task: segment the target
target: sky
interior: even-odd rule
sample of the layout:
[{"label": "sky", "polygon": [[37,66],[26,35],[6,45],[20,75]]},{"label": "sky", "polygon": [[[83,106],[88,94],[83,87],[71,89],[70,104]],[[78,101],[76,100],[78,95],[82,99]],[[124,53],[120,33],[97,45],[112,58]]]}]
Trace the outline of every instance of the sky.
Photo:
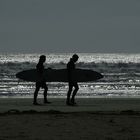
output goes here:
[{"label": "sky", "polygon": [[140,0],[0,0],[0,53],[7,52],[40,53],[40,52],[57,53],[71,53],[75,52],[80,53],[80,52],[85,53],[140,53]]}]

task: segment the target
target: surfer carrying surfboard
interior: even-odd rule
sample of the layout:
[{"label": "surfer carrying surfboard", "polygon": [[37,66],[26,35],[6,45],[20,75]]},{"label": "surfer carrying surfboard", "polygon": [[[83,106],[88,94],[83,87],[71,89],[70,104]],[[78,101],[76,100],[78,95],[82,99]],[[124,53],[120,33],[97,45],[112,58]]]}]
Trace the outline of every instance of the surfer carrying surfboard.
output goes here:
[{"label": "surfer carrying surfboard", "polygon": [[40,88],[44,88],[44,103],[49,103],[51,102],[48,102],[47,98],[47,94],[48,88],[47,86],[43,75],[44,71],[44,65],[42,64],[44,64],[46,60],[46,56],[45,55],[41,55],[39,59],[39,61],[37,65],[36,66],[37,73],[38,73],[40,78],[39,79],[36,83],[36,88],[34,94],[34,99],[33,104],[36,105],[40,105],[37,103],[37,99],[38,93],[40,89]]},{"label": "surfer carrying surfboard", "polygon": [[[77,81],[73,80],[73,73],[75,70],[75,64],[78,60],[79,56],[76,54],[75,53],[67,64],[67,68],[68,80],[69,89],[68,90],[66,104],[69,105],[76,105],[75,98],[76,94],[79,89],[79,87]],[[70,98],[73,87],[75,88],[72,95],[71,100]]]}]

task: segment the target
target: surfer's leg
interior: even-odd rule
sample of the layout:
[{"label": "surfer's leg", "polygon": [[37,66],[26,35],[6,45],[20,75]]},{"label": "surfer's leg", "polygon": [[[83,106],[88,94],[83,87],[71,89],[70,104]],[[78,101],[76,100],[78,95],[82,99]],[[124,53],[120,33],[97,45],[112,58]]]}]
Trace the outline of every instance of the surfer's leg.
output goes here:
[{"label": "surfer's leg", "polygon": [[34,94],[34,99],[33,104],[35,105],[39,104],[37,102],[37,98],[40,87],[36,82],[36,88]]},{"label": "surfer's leg", "polygon": [[79,87],[77,83],[75,83],[74,86],[75,90],[74,88],[73,94],[71,99],[71,103],[76,104],[75,101],[75,96],[77,92],[79,89]]},{"label": "surfer's leg", "polygon": [[67,98],[66,103],[68,105],[70,105],[70,96],[72,91],[73,85],[72,87],[71,83],[69,83],[69,89],[67,94]]},{"label": "surfer's leg", "polygon": [[44,89],[44,103],[52,103],[48,101],[47,98],[48,87],[47,86],[45,82]]}]

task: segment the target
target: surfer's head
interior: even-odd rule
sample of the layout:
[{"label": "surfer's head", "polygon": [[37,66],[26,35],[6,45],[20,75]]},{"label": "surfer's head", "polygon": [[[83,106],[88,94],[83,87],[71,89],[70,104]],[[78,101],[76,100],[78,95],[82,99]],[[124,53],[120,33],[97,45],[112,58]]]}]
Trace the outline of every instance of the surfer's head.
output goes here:
[{"label": "surfer's head", "polygon": [[45,55],[41,55],[39,61],[39,62],[43,62],[43,64],[46,60],[46,56]]},{"label": "surfer's head", "polygon": [[80,57],[76,54],[75,53],[72,57],[72,58],[75,63],[78,59]]}]

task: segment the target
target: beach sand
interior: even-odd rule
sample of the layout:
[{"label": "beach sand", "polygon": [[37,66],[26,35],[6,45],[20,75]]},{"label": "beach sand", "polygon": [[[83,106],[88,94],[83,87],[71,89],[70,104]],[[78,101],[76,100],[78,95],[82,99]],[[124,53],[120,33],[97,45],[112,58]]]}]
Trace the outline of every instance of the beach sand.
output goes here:
[{"label": "beach sand", "polygon": [[0,140],[95,140],[139,140],[140,138],[140,99],[138,98],[93,98],[89,99],[89,98],[82,99],[78,98],[77,100],[78,106],[65,106],[65,99],[59,99],[53,98],[48,100],[53,103],[45,105],[42,103],[43,99],[39,99],[40,106],[36,106],[32,105],[32,99],[10,98],[0,98]]}]

